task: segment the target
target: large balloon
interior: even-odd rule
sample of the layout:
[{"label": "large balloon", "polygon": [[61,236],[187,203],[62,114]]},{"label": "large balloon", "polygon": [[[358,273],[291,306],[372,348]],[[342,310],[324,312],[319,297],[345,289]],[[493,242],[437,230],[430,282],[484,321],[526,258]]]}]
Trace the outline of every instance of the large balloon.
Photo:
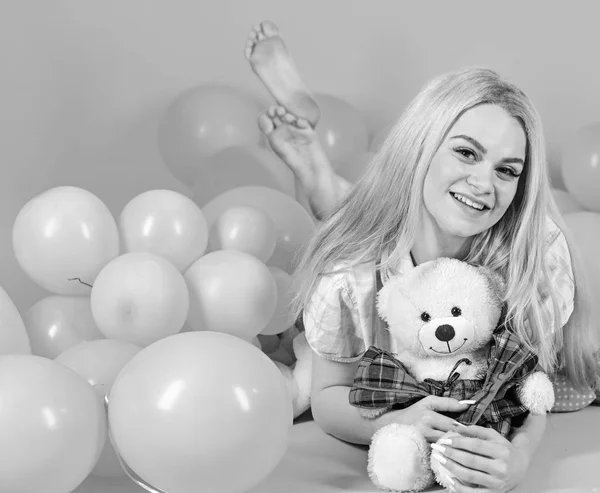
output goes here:
[{"label": "large balloon", "polygon": [[[108,395],[117,376],[121,370],[141,349],[140,347],[124,341],[104,339],[84,342],[68,349],[58,356],[55,361],[71,369],[84,378],[91,384],[102,399]],[[111,443],[106,434],[104,447],[99,460],[90,474],[105,477],[117,477],[126,475]]]},{"label": "large balloon", "polygon": [[570,193],[563,190],[557,189],[551,189],[555,200],[560,211],[563,215],[583,210],[583,208]]},{"label": "large balloon", "polygon": [[266,327],[261,331],[261,335],[274,335],[282,333],[288,329],[292,324],[291,315],[292,290],[291,292],[292,280],[290,275],[284,271],[276,267],[268,267],[275,280],[277,285],[277,305],[273,316]]},{"label": "large balloon", "polygon": [[13,248],[18,263],[28,276],[41,287],[55,294],[70,295],[88,294],[98,272],[119,253],[119,240],[117,224],[107,206],[95,195],[83,189],[70,186],[60,186],[43,192],[26,203],[18,214],[13,226]]},{"label": "large balloon", "polygon": [[231,335],[211,332],[188,332],[168,337],[144,349],[127,363],[116,379],[109,396],[108,412],[111,435],[116,449],[126,464],[149,485],[169,493],[193,493],[202,492],[241,493],[249,490],[266,478],[280,461],[286,449],[292,421],[291,399],[281,373],[269,358],[253,345]]},{"label": "large balloon", "polygon": [[106,437],[106,415],[101,400],[90,384],[70,369],[50,359],[31,355],[10,355],[0,357],[0,458],[0,491],[27,493],[64,493],[73,491],[90,473],[98,460]]},{"label": "large balloon", "polygon": [[315,97],[321,110],[321,118],[317,125],[316,129],[326,153],[331,161],[335,162],[356,154],[367,152],[369,147],[370,133],[366,122],[358,110],[345,101],[332,95],[324,94],[316,94]]},{"label": "large balloon", "polygon": [[600,212],[600,122],[581,127],[565,146],[561,165],[562,175],[567,189],[575,198],[581,204],[590,211]]},{"label": "large balloon", "polygon": [[598,245],[600,245],[600,214],[591,212],[576,212],[564,215],[565,223],[572,234],[573,240],[581,255],[585,272],[591,291],[591,302],[592,306],[596,311],[596,315],[600,317],[600,257]]},{"label": "large balloon", "polygon": [[190,291],[190,307],[187,322],[193,330],[207,330],[231,334],[249,341],[265,327],[274,314],[277,303],[277,285],[268,268],[252,255],[234,250],[219,250],[208,254],[196,261],[184,275]]},{"label": "large balloon", "polygon": [[169,190],[151,190],[142,193],[133,198],[123,209],[119,218],[119,228],[125,252],[146,251],[163,257],[175,265],[183,273],[193,262],[204,254],[207,246],[208,232],[206,221],[200,208],[189,198],[177,192]]},{"label": "large balloon", "polygon": [[206,161],[204,166],[198,168],[194,180],[194,200],[202,206],[218,195],[233,188],[252,185],[269,187],[294,197],[295,193],[294,175],[290,168],[270,150],[256,146],[237,146],[224,149],[216,153]]},{"label": "large balloon", "polygon": [[40,300],[31,306],[24,315],[24,322],[31,344],[33,354],[53,359],[69,348],[81,342],[104,338],[93,319],[89,297],[51,295]]},{"label": "large balloon", "polygon": [[91,308],[94,319],[101,332],[108,338],[127,341],[141,346],[145,346],[167,336],[175,334],[181,330],[188,314],[189,296],[187,285],[182,275],[175,266],[163,258],[147,252],[134,252],[124,254],[111,261],[98,275],[91,293]]},{"label": "large balloon", "polygon": [[228,147],[240,145],[259,145],[262,141],[262,135],[257,124],[257,118],[261,108],[257,100],[252,96],[236,88],[220,85],[207,84],[192,88],[179,95],[168,108],[159,125],[158,136],[159,149],[167,165],[175,177],[187,184],[191,182],[199,169],[203,167],[206,159],[218,151]]},{"label": "large balloon", "polygon": [[31,346],[24,322],[17,308],[10,297],[0,285],[0,355],[7,354],[31,354]]},{"label": "large balloon", "polygon": [[203,211],[210,229],[220,215],[228,209],[234,206],[249,206],[257,208],[269,216],[275,224],[277,232],[277,244],[275,250],[268,263],[288,272],[292,271],[296,261],[296,256],[301,254],[304,248],[311,239],[315,231],[315,224],[306,209],[296,201],[287,195],[267,187],[253,186],[240,187],[221,194],[203,207]]},{"label": "large balloon", "polygon": [[277,233],[273,221],[262,211],[253,207],[242,206],[231,208],[225,211],[217,218],[210,231],[210,245],[212,250],[238,250],[252,255],[266,263],[272,255],[275,249],[277,240]]}]

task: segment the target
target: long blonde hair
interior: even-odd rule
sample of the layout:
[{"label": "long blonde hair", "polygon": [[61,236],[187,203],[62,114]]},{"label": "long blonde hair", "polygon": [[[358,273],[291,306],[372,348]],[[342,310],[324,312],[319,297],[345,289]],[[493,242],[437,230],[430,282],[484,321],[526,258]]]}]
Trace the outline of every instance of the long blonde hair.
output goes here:
[{"label": "long blonde hair", "polygon": [[[432,159],[453,125],[464,112],[478,105],[493,104],[500,106],[521,123],[527,138],[526,160],[515,198],[501,220],[492,227],[474,237],[469,255],[464,260],[487,266],[501,273],[507,281],[506,301],[508,308],[506,318],[525,344],[537,353],[544,368],[551,372],[563,366],[573,383],[583,389],[594,377],[594,363],[591,347],[591,327],[580,276],[581,270],[576,252],[570,247],[575,273],[575,309],[563,331],[560,326],[559,301],[549,282],[549,273],[545,255],[548,216],[564,232],[565,227],[551,192],[542,126],[536,111],[524,92],[489,69],[470,68],[449,73],[432,80],[419,93],[402,114],[361,178],[332,214],[322,223],[304,253],[294,274],[293,317],[299,317],[310,299],[320,277],[341,265],[348,268],[359,263],[375,261],[383,268],[396,264],[410,251],[418,229],[423,207],[423,184]],[[549,315],[543,305],[542,290],[550,294],[554,311]],[[391,249],[387,262],[379,262],[382,252]],[[553,321],[554,337],[550,336]]]}]

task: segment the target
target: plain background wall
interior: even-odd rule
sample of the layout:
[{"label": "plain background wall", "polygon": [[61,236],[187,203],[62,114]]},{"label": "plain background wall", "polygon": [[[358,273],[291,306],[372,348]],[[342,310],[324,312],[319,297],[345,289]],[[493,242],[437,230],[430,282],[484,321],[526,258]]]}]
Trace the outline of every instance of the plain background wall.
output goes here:
[{"label": "plain background wall", "polygon": [[22,312],[46,293],[29,281],[15,262],[11,240],[12,226],[19,209],[36,194],[56,185],[78,185],[98,195],[116,215],[133,196],[151,188],[168,188],[188,193],[170,174],[162,162],[156,144],[156,124],[167,105],[183,90],[205,82],[230,83],[266,98],[242,54],[249,28],[265,18],[278,22],[307,84],[316,92],[330,93],[347,100],[362,111],[374,132],[396,116],[426,80],[446,70],[468,65],[484,65],[502,73],[529,93],[542,115],[548,140],[551,170],[556,186],[560,187],[560,148],[579,125],[600,120],[600,59],[598,29],[600,3],[593,1],[550,2],[542,0],[487,2],[478,1],[326,0],[157,0],[2,0],[0,18],[0,154],[0,282]]}]

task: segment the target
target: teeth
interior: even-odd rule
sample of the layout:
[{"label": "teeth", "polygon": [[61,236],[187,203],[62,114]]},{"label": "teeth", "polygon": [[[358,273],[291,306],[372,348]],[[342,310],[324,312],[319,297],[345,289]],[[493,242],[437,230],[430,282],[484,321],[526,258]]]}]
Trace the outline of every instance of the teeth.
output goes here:
[{"label": "teeth", "polygon": [[480,211],[484,209],[484,205],[476,203],[465,197],[459,194],[453,192],[453,196],[458,200]]}]

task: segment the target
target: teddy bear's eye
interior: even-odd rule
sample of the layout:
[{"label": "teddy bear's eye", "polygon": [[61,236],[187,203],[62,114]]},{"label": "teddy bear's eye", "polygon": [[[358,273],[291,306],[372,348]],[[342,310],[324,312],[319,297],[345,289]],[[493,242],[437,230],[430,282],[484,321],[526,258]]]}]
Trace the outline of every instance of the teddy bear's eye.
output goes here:
[{"label": "teddy bear's eye", "polygon": [[460,308],[455,306],[451,310],[452,315],[455,317],[461,316],[462,312]]},{"label": "teddy bear's eye", "polygon": [[426,312],[423,312],[421,315],[421,317],[422,321],[427,322],[429,322],[431,320],[431,316]]}]

